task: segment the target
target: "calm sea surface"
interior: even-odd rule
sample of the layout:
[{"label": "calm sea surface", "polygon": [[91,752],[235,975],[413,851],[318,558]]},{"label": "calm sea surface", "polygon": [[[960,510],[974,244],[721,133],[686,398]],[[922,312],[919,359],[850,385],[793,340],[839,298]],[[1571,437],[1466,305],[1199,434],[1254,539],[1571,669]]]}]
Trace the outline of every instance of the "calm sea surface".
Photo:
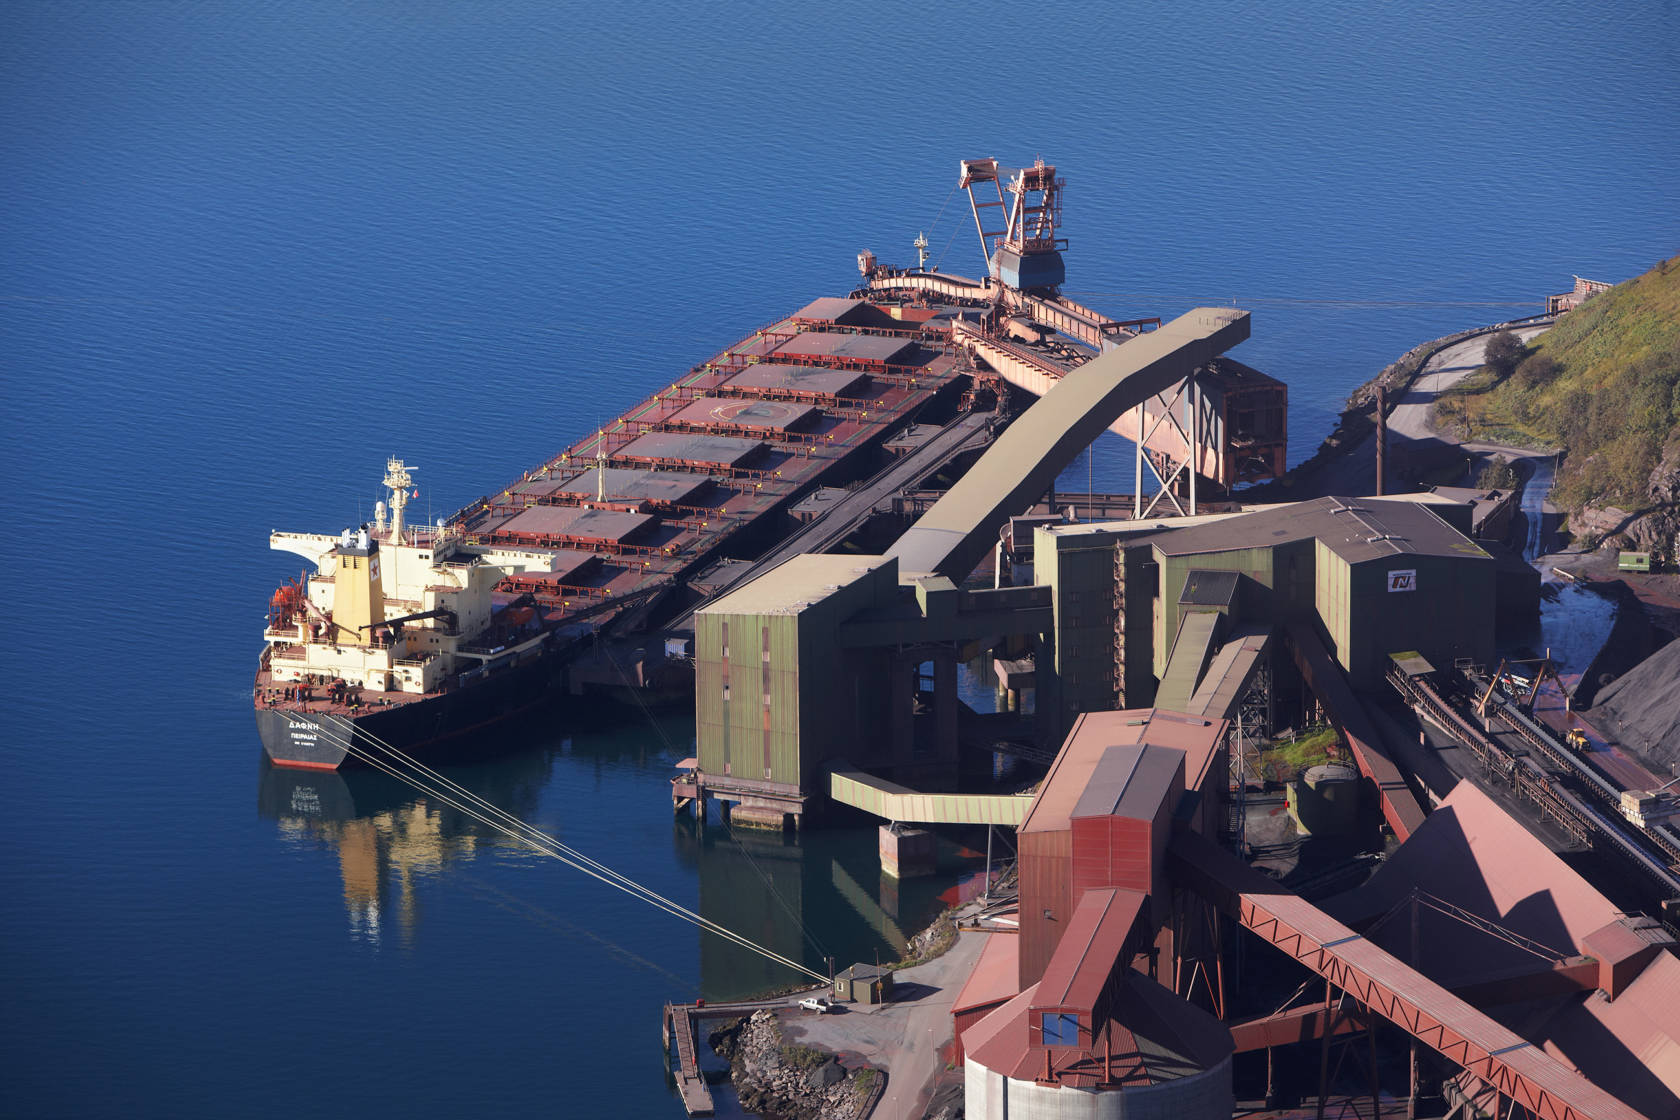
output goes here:
[{"label": "calm sea surface", "polygon": [[[907,263],[920,230],[947,271],[978,272],[976,238],[952,187],[961,157],[1055,161],[1067,179],[1068,292],[1116,316],[1172,315],[1204,301],[1252,307],[1255,335],[1236,356],[1290,383],[1294,461],[1310,453],[1350,388],[1420,339],[1534,310],[1575,273],[1619,281],[1680,250],[1680,19],[1674,3],[1040,5],[114,2],[14,0],[0,7],[0,324],[6,572],[3,751],[13,841],[0,867],[2,1111],[16,1115],[681,1115],[660,1077],[656,1011],[665,998],[732,995],[786,979],[675,921],[384,783],[264,774],[248,703],[266,596],[297,564],[265,547],[270,528],[333,531],[368,514],[387,453],[421,465],[421,510],[434,517],[494,488],[757,326],[854,282],[857,249]],[[938,908],[956,877],[884,890],[867,828],[775,842],[673,823],[661,786],[692,740],[691,720],[629,713],[526,731],[503,760],[453,773],[458,780],[662,892],[809,961],[887,953]],[[1099,486],[1124,487],[1129,463],[1105,442],[1094,466]]]}]

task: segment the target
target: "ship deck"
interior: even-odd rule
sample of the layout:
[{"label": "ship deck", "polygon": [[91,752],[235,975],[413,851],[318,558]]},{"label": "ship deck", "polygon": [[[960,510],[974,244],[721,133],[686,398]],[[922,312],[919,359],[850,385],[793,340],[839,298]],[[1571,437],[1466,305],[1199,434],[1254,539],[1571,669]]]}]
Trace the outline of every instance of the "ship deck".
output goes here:
[{"label": "ship deck", "polygon": [[[857,326],[834,319],[858,321],[857,300],[822,300],[745,338],[505,487],[455,515],[454,524],[470,543],[590,549],[602,558],[589,582],[513,579],[507,589],[529,592],[548,610],[575,611],[578,603],[631,593],[650,579],[678,576],[712,557],[727,539],[812,487],[863,448],[882,442],[958,376],[958,363],[943,324],[900,323],[881,314],[892,326]],[[574,519],[530,512],[538,507],[574,507],[627,515],[617,519]],[[591,540],[568,526],[594,527],[599,535]]]},{"label": "ship deck", "polygon": [[[564,627],[583,610],[592,628],[619,614],[609,604],[658,583],[673,583],[715,559],[729,539],[830,477],[862,450],[882,443],[961,374],[947,322],[904,322],[857,300],[823,298],[743,339],[501,489],[456,513],[448,528],[469,543],[554,551],[553,571],[525,572],[502,581],[494,596],[499,607],[518,601],[535,604],[547,628]],[[326,699],[318,686],[309,704],[289,698],[265,667],[255,680],[257,705],[349,716],[381,706],[411,703],[435,694],[364,692],[360,709]]]}]

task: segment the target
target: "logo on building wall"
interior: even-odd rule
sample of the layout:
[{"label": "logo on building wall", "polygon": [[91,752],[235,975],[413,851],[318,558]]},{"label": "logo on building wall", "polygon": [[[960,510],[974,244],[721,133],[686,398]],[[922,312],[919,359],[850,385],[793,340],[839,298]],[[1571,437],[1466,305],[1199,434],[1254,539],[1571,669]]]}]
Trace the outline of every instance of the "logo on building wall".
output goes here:
[{"label": "logo on building wall", "polygon": [[1417,590],[1416,569],[1409,570],[1396,570],[1388,572],[1388,592],[1411,592]]}]

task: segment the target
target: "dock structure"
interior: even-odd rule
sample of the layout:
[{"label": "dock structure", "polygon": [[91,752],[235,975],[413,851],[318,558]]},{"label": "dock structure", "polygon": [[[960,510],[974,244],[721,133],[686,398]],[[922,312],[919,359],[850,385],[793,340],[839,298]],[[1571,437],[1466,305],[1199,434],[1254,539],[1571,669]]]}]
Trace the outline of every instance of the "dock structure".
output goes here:
[{"label": "dock structure", "polygon": [[667,1004],[663,1008],[663,1040],[668,1055],[674,1041],[677,1060],[674,1072],[677,1088],[687,1114],[691,1116],[712,1116],[715,1110],[713,1097],[698,1064],[698,1050],[697,1023],[692,1013],[696,1007],[691,1004]]},{"label": "dock structure", "polygon": [[[976,991],[953,1006],[970,1116],[1076,1109],[1084,1116],[1146,1107],[1196,1120],[1232,1115],[1235,1056],[1259,1050],[1271,1050],[1308,1044],[1318,1053],[1318,1103],[1346,1088],[1329,1069],[1333,1047],[1370,1046],[1372,1114],[1382,1112],[1378,1027],[1411,1046],[1410,1097],[1441,1094],[1478,1111],[1559,1120],[1677,1115],[1680,1076],[1646,1057],[1680,1048],[1680,943],[1656,920],[1625,914],[1505,816],[1474,784],[1424,799],[1409,783],[1407,751],[1363,707],[1403,674],[1421,696],[1429,666],[1486,663],[1500,591],[1493,558],[1469,538],[1476,523],[1465,500],[1336,497],[1195,516],[1195,478],[1265,467],[1264,422],[1244,414],[1281,404],[1281,385],[1227,363],[1241,389],[1220,419],[1243,466],[1197,443],[1204,414],[1193,384],[1249,333],[1246,311],[1204,307],[1168,324],[1115,324],[1059,299],[1059,242],[1033,221],[1054,216],[1055,169],[1039,166],[1029,180],[1047,199],[1036,211],[1019,195],[1003,230],[995,259],[986,282],[879,269],[860,257],[870,293],[909,295],[899,314],[964,305],[948,336],[977,372],[1039,396],[946,492],[915,496],[921,516],[884,554],[795,555],[749,574],[694,614],[698,750],[671,788],[677,807],[726,801],[739,821],[781,828],[824,801],[880,816],[880,869],[895,881],[934,866],[933,824],[1015,828],[1019,875],[1016,935],[988,945]],[[1232,759],[1282,727],[1325,718],[1379,806],[1395,847],[1367,882],[1320,904],[1247,865],[1242,779],[1232,786]],[[1190,516],[1164,517],[1134,501],[1114,522],[1080,525],[1024,516],[1091,440],[1130,413],[1141,437],[1173,418],[1150,405],[1177,384],[1188,398],[1187,423],[1165,425],[1189,467]],[[1053,760],[1033,794],[958,793],[956,762],[962,750],[1006,752],[997,737],[1026,725],[1026,704],[979,719],[956,698],[955,665],[990,650],[1003,694],[1034,692],[1028,739]],[[825,313],[858,329],[860,339],[766,339],[767,355],[915,384],[897,368],[915,348],[866,303],[814,303],[794,324]],[[1281,949],[1313,1005],[1245,1008],[1237,936]],[[999,531],[1031,531],[1034,586],[1005,587]],[[789,403],[820,402],[822,382],[802,373],[776,382]],[[790,407],[750,434],[795,439],[810,421]],[[1522,753],[1536,780],[1583,819],[1607,811],[1570,800]],[[1416,1057],[1424,1046],[1437,1051],[1446,1084],[1431,1086]],[[1000,557],[989,589],[968,582],[990,548]],[[912,458],[923,445],[909,428],[881,447]],[[1628,812],[1657,800],[1604,785]],[[1095,353],[1080,353],[1034,326],[1050,326]],[[1511,732],[1545,735],[1514,711]],[[820,505],[863,504],[834,489]],[[963,165],[978,184],[998,169]],[[1510,1012],[1544,1002],[1546,1015]]]}]

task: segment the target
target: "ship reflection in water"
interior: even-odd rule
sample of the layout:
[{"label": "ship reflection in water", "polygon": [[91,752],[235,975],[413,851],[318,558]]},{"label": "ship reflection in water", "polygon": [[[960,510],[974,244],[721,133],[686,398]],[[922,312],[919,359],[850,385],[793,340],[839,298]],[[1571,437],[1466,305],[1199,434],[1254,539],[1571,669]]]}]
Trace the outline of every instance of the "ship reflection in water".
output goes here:
[{"label": "ship reflection in water", "polygon": [[[472,859],[484,848],[507,842],[502,834],[454,808],[432,801],[398,779],[372,771],[306,771],[273,767],[263,763],[259,787],[259,816],[276,821],[283,839],[308,848],[328,847],[337,854],[350,935],[373,944],[382,944],[392,920],[403,945],[412,943],[417,917],[416,881],[438,873],[450,863]],[[479,796],[522,817],[529,817],[548,774],[548,759],[535,751],[526,760],[506,760],[468,775],[451,775]]]},{"label": "ship reflection in water", "polygon": [[[579,847],[640,879],[707,918],[822,974],[854,963],[895,960],[913,935],[982,879],[984,834],[968,838],[979,853],[943,838],[939,874],[900,883],[881,874],[876,823],[858,817],[844,825],[819,825],[799,835],[730,828],[715,817],[703,826],[686,813],[672,817],[665,782],[670,765],[691,742],[692,725],[676,720],[657,737],[617,729],[585,730],[477,765],[449,768],[448,778],[526,821],[540,821],[544,797],[587,808],[593,822]],[[536,856],[486,824],[375,770],[305,771],[261,765],[258,815],[275,822],[283,839],[306,850],[336,857],[349,933],[367,944],[413,946],[429,880],[443,878],[512,916],[536,922],[557,936],[595,945],[622,964],[658,975],[662,998],[737,999],[809,979],[713,934],[691,933],[681,920],[649,909],[634,929],[604,928],[588,908],[562,912],[543,903],[554,884],[511,885],[465,867],[482,856],[506,868],[510,855]],[[672,942],[699,937],[699,977],[673,972]],[[611,853],[635,836],[639,851]],[[670,836],[669,856],[658,856],[664,834]]]},{"label": "ship reflection in water", "polygon": [[[686,814],[675,820],[674,838],[679,858],[698,867],[700,910],[704,916],[824,975],[832,955],[836,970],[858,963],[897,960],[913,937],[970,886],[978,890],[984,856],[942,840],[939,875],[899,882],[880,873],[877,827],[868,823],[846,827],[816,826],[800,834],[727,827],[714,820],[703,827]],[[748,998],[776,988],[809,982],[809,978],[712,934],[700,934],[701,995],[714,1002]]]}]

